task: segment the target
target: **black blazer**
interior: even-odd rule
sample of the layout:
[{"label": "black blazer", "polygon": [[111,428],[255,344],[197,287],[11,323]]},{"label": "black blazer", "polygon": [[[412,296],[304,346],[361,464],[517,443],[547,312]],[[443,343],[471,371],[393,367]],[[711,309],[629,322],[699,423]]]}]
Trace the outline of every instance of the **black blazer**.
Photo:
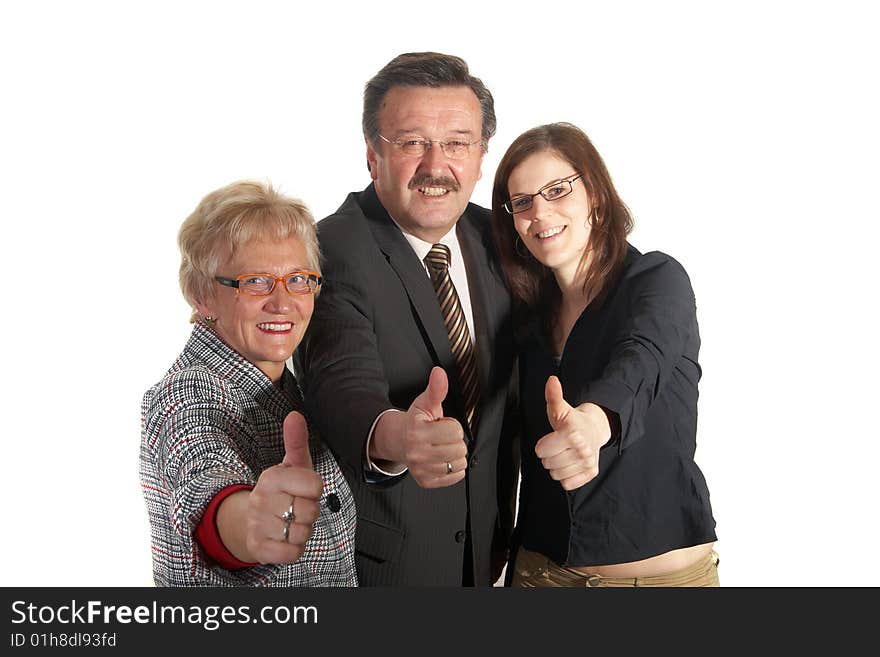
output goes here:
[{"label": "black blazer", "polygon": [[[630,245],[623,268],[603,303],[590,303],[572,327],[558,365],[537,321],[520,353],[521,400],[523,405],[522,478],[518,525],[522,545],[565,565],[574,567],[637,561],[677,549],[716,541],[715,526],[706,479],[695,462],[700,340],[694,293],[687,273],[676,260],[658,251],[642,254]],[[598,477],[568,493],[550,476],[534,452],[536,442],[552,430],[547,417],[544,388],[548,376],[558,375],[565,398],[573,407],[589,401],[613,412],[619,420],[619,435],[600,451]]]},{"label": "black blazer", "polygon": [[426,386],[430,369],[437,364],[446,370],[451,387],[444,404],[445,415],[458,418],[467,433],[454,358],[433,287],[422,263],[382,206],[372,185],[362,192],[350,194],[337,212],[318,223],[325,282],[316,302],[313,318],[296,358],[310,422],[335,454],[355,496],[358,515],[356,561],[361,585],[461,585],[467,531],[473,546],[474,583],[489,586],[492,541],[506,540],[512,524],[515,479],[512,432],[517,423],[510,417],[514,354],[509,298],[494,257],[487,210],[470,203],[456,226],[467,272],[475,327],[475,348],[481,388],[478,434],[469,438],[469,464],[466,479],[448,488],[424,490],[407,474],[382,483],[367,483],[364,473],[364,447],[369,430],[379,413],[393,407],[405,410]]}]

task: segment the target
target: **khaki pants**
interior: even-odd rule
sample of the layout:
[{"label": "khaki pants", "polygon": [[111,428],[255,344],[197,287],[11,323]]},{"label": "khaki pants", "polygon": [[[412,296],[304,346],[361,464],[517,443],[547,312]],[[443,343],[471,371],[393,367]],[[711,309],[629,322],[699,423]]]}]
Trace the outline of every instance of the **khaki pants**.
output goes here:
[{"label": "khaki pants", "polygon": [[630,578],[612,578],[585,574],[558,564],[539,553],[527,550],[522,547],[518,550],[511,587],[583,587],[587,588],[600,587],[719,587],[718,568],[720,559],[714,551],[698,562],[681,570],[657,576]]}]

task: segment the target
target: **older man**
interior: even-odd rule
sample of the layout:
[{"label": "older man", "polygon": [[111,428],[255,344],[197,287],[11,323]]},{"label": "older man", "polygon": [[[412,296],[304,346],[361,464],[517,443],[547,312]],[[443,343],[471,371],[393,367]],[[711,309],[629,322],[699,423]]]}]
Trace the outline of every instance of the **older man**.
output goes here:
[{"label": "older man", "polygon": [[326,282],[297,362],[304,375],[307,409],[319,432],[338,458],[356,498],[357,513],[356,564],[361,585],[490,585],[500,575],[512,523],[515,473],[510,395],[514,356],[509,297],[502,282],[490,238],[488,211],[469,202],[495,125],[493,96],[460,58],[436,53],[409,53],[395,58],[367,83],[364,95],[363,129],[372,184],[360,193],[351,193],[337,211],[318,224]]}]

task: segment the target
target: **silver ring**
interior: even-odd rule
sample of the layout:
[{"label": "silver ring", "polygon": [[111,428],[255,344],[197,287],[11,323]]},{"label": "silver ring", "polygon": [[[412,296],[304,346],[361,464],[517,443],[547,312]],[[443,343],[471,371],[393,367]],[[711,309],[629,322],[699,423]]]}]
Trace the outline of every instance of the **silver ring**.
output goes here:
[{"label": "silver ring", "polygon": [[295,515],[293,510],[294,506],[294,501],[292,500],[288,510],[283,513],[281,517],[284,523],[283,532],[283,541],[288,543],[289,536],[289,532],[291,523],[295,520]]},{"label": "silver ring", "polygon": [[451,463],[450,462],[446,462],[446,474],[451,474],[453,471],[453,467]]}]

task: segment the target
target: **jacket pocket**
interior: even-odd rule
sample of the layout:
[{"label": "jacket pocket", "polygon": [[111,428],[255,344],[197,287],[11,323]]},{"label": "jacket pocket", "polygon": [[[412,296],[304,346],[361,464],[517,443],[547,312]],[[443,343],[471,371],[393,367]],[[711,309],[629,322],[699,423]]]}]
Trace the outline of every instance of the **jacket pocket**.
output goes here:
[{"label": "jacket pocket", "polygon": [[378,562],[395,561],[399,556],[403,546],[405,535],[403,531],[363,517],[358,517],[356,533],[356,553]]}]

